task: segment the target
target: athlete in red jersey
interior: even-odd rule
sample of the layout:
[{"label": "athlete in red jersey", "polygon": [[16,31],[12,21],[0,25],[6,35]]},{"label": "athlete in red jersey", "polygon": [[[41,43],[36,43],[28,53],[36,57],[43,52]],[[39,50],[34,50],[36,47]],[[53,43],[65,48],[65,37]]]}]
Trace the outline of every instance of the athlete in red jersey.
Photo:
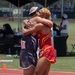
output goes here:
[{"label": "athlete in red jersey", "polygon": [[56,55],[53,45],[52,47],[51,39],[49,34],[43,34],[40,32],[38,32],[39,44],[40,50],[39,54],[39,58],[46,57],[50,62],[51,63],[56,63],[56,57],[55,59]]}]

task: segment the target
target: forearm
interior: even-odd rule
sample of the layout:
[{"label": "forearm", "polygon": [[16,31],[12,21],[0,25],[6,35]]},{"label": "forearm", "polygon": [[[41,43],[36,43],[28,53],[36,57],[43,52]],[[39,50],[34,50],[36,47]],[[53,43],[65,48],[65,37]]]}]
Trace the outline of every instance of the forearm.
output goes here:
[{"label": "forearm", "polygon": [[27,29],[23,28],[22,31],[24,35],[27,35],[32,34],[40,30],[42,30],[43,26],[44,25],[40,23],[38,24],[37,24],[33,27]]},{"label": "forearm", "polygon": [[51,28],[52,26],[53,28],[53,22],[48,20],[42,22],[44,22],[44,25],[46,25]]},{"label": "forearm", "polygon": [[24,36],[31,34],[35,32],[35,31],[34,27],[27,29],[23,28],[22,31],[23,35],[26,35]]},{"label": "forearm", "polygon": [[50,28],[53,27],[53,22],[51,21],[47,24],[45,25],[48,25]]},{"label": "forearm", "polygon": [[31,24],[29,20],[27,20],[27,19],[23,21],[24,25],[28,28],[30,28],[30,24]]},{"label": "forearm", "polygon": [[39,23],[41,23],[50,27],[50,28],[53,27],[53,22],[50,20],[42,18],[38,18],[37,21]]},{"label": "forearm", "polygon": [[26,19],[27,20],[23,20],[24,25],[27,25],[28,24],[28,20]]}]

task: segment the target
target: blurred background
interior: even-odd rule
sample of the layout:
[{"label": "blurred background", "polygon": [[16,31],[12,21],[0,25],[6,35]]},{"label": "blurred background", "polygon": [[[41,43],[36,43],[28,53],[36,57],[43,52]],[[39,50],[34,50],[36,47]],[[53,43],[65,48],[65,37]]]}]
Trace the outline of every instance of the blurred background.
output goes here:
[{"label": "blurred background", "polygon": [[[39,8],[44,6],[40,4],[39,5],[36,1],[35,3],[34,0],[30,2],[26,3],[25,1],[25,5],[23,2],[18,2],[16,5],[15,2],[16,1],[7,0],[0,0],[0,29],[3,29],[3,25],[7,23],[11,26],[11,28],[16,35],[17,32],[17,35],[21,35],[22,33],[21,34],[22,26],[24,26],[23,22],[22,22],[25,18],[28,19],[30,18],[29,13],[29,9],[33,6],[38,6]],[[71,52],[72,51],[72,47],[74,46],[70,45],[75,43],[74,40],[73,41],[75,35],[74,34],[74,27],[75,21],[74,23],[75,19],[75,0],[55,0],[55,3],[53,0],[53,3],[49,5],[49,3],[46,7],[51,11],[51,15],[52,21],[58,25],[60,25],[61,20],[61,16],[64,12],[65,13],[68,15],[69,25],[69,37],[67,41],[68,45],[68,52]],[[66,55],[65,52],[66,54],[66,50],[61,50],[62,51],[65,53],[62,54],[62,52],[61,53],[61,54],[60,53],[60,51],[59,47],[56,46],[59,50],[58,51],[59,55],[62,55]],[[60,46],[61,49],[63,48],[65,49],[64,44],[66,44],[65,42],[62,47],[62,48]],[[21,1],[19,0],[15,0],[17,1]],[[59,43],[58,45],[60,45],[60,41]],[[2,40],[1,42],[3,42]],[[57,45],[57,43],[55,44]],[[1,44],[0,46],[1,48]],[[21,4],[22,3],[24,4]],[[1,36],[2,38],[2,35]],[[20,37],[21,39],[21,36]],[[54,43],[54,40],[53,41]]]}]

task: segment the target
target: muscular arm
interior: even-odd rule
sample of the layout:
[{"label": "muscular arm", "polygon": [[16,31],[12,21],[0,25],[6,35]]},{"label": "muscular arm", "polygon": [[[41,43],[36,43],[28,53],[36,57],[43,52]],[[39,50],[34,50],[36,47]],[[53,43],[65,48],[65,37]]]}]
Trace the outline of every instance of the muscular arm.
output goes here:
[{"label": "muscular arm", "polygon": [[47,19],[39,17],[35,17],[35,21],[36,19],[37,23],[41,23],[50,27],[50,28],[53,27],[53,22]]},{"label": "muscular arm", "polygon": [[31,21],[26,19],[26,20],[23,21],[24,25],[28,28],[34,27],[33,26],[37,23],[34,21],[35,22],[31,22]]},{"label": "muscular arm", "polygon": [[35,26],[28,29],[23,28],[22,31],[24,35],[28,35],[38,31],[41,30],[42,30],[43,26],[43,24],[39,23],[35,25]]},{"label": "muscular arm", "polygon": [[46,25],[50,27],[50,28],[53,27],[53,22],[47,19],[39,17],[34,17],[33,21],[34,21],[33,23],[32,20],[29,24],[28,22],[30,21],[26,21],[24,19],[24,24],[28,26],[32,26],[30,27],[34,26],[35,22],[34,24],[35,21],[37,23],[43,23],[41,24]]},{"label": "muscular arm", "polygon": [[40,30],[42,30],[43,26],[43,25],[47,25],[48,26],[51,28],[53,25],[52,21],[42,18],[38,17],[36,17],[33,19],[33,23],[34,22],[38,23],[32,27],[28,28],[29,29],[24,29],[23,27],[22,31],[24,35],[26,35],[31,34]]},{"label": "muscular arm", "polygon": [[30,21],[26,19],[24,20],[23,21],[24,25],[28,28],[30,28]]},{"label": "muscular arm", "polygon": [[23,23],[26,25],[28,24],[28,20],[26,19],[22,21],[24,22]]}]

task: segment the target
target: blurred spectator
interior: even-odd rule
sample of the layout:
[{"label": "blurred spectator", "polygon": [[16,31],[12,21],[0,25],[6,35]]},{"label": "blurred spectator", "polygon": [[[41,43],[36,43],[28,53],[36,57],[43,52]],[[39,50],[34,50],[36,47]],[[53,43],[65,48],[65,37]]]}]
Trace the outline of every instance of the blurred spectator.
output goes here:
[{"label": "blurred spectator", "polygon": [[69,35],[68,34],[68,27],[69,23],[67,19],[68,19],[68,18],[67,14],[63,14],[62,16],[62,20],[60,24],[61,25],[56,27],[58,27],[60,32],[60,36],[65,37],[66,41],[66,53],[67,51],[67,40]]},{"label": "blurred spectator", "polygon": [[56,23],[53,23],[53,32],[56,32],[57,36],[60,36],[60,31],[57,27]]},{"label": "blurred spectator", "polygon": [[5,35],[8,34],[14,34],[14,33],[10,25],[10,24],[7,23],[3,25],[3,32]]},{"label": "blurred spectator", "polygon": [[51,18],[53,19],[57,19],[57,15],[53,13],[52,12]]},{"label": "blurred spectator", "polygon": [[57,15],[55,13],[53,19],[57,19]]},{"label": "blurred spectator", "polygon": [[56,25],[54,24],[55,27],[53,28],[57,27],[59,29],[61,37],[62,36],[68,36],[68,25],[69,23],[67,19],[68,18],[67,14],[63,14],[62,16],[62,20],[60,24],[61,25]]},{"label": "blurred spectator", "polygon": [[63,14],[62,17],[62,22],[61,22],[59,27],[61,36],[68,36],[68,25],[69,23],[67,19],[68,18],[67,14]]},{"label": "blurred spectator", "polygon": [[1,30],[0,28],[0,34],[4,33],[3,32],[2,28]]}]

